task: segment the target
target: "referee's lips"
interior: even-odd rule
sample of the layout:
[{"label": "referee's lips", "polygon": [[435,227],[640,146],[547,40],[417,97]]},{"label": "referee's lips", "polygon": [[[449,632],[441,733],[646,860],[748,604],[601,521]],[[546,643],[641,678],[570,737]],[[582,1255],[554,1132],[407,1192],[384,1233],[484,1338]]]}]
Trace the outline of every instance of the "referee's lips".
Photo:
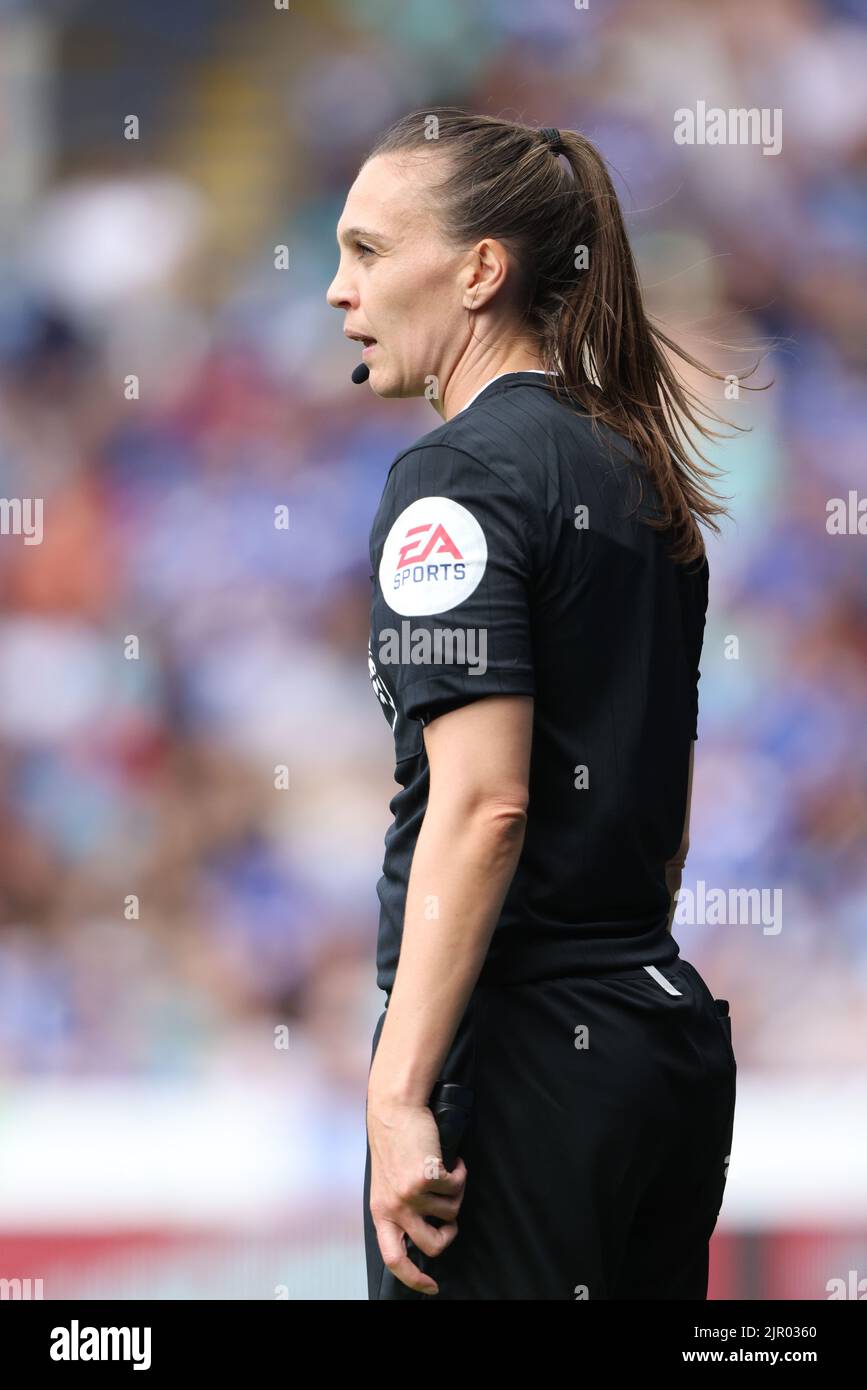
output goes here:
[{"label": "referee's lips", "polygon": [[358,332],[344,329],[344,334],[347,338],[361,342],[363,346],[362,356],[364,356],[367,350],[376,344],[377,340],[371,336],[362,334]]}]

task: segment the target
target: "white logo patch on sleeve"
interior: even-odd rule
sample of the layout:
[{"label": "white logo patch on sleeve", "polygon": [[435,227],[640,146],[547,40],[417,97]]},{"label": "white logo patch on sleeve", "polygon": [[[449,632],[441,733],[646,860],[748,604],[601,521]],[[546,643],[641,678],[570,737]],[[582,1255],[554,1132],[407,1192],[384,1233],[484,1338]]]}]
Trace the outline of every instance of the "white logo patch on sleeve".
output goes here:
[{"label": "white logo patch on sleeve", "polygon": [[379,568],[379,582],[385,601],[392,610],[404,616],[430,615],[450,610],[465,601],[477,587],[484,574],[487,561],[487,544],[481,525],[467,508],[447,497],[431,496],[413,501],[394,522],[385,541]]}]

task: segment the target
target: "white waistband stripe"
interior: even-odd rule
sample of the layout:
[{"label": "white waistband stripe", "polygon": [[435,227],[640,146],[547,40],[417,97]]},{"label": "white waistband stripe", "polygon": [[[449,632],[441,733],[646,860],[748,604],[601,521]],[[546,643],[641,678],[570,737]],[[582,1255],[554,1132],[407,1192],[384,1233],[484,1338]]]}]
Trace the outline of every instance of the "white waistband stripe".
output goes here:
[{"label": "white waistband stripe", "polygon": [[657,968],[651,965],[648,965],[644,967],[648,972],[668,993],[679,996],[682,992],[673,986],[661,973]]}]

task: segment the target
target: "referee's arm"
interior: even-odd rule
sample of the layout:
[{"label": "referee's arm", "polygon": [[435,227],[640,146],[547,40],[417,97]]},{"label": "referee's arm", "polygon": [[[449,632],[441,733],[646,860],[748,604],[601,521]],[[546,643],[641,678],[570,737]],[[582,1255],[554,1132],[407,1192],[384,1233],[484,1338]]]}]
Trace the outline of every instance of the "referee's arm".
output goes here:
[{"label": "referee's arm", "polygon": [[429,798],[411,865],[399,964],[368,1086],[369,1105],[381,1100],[426,1105],[478,977],[523,846],[526,824],[534,700],[528,695],[485,696],[439,716],[423,729],[430,770]]}]

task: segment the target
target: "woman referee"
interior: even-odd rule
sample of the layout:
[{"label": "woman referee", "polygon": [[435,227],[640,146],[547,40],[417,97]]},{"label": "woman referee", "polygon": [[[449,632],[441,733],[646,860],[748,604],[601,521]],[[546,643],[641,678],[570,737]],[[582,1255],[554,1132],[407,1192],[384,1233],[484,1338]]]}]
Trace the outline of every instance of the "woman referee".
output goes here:
[{"label": "woman referee", "polygon": [[[600,156],[581,134],[522,126],[449,107],[405,116],[374,146],[351,188],[337,230],[341,261],[327,301],[345,312],[345,334],[359,341],[378,397],[428,396],[442,422],[393,461],[372,528],[371,682],[394,734],[397,790],[379,886],[378,982],[387,999],[374,1034],[368,1089],[364,1222],[370,1299],[706,1299],[709,1242],[722,1201],[733,1128],[736,1068],[726,1007],[680,953],[669,927],[685,855],[708,573],[699,521],[717,530],[718,496],[683,442],[688,430],[711,434],[663,349],[701,367],[648,323],[617,198]],[[465,1122],[457,1161],[448,1172],[432,1105],[447,1084]]]}]

